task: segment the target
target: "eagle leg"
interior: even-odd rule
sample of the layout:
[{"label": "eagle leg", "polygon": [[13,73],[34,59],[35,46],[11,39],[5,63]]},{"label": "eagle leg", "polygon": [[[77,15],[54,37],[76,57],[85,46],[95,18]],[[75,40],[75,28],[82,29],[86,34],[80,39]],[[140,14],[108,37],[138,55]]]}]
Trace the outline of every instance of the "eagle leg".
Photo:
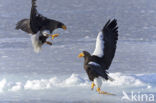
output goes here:
[{"label": "eagle leg", "polygon": [[51,35],[53,41],[54,38],[59,36],[59,34],[53,34],[54,35]]},{"label": "eagle leg", "polygon": [[91,85],[91,90],[93,90],[95,85],[93,81]]},{"label": "eagle leg", "polygon": [[108,95],[112,95],[115,96],[115,94],[110,93],[102,91],[101,90],[100,88],[97,88],[97,92],[100,94]]},{"label": "eagle leg", "polygon": [[48,41],[46,41],[46,44],[51,45],[52,45],[52,43]]}]

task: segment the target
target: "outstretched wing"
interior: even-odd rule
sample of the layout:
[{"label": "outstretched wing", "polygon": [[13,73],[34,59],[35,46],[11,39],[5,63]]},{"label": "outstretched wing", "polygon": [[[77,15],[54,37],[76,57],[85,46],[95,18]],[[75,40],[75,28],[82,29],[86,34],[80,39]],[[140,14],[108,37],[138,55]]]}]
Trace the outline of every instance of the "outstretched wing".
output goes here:
[{"label": "outstretched wing", "polygon": [[32,33],[30,26],[30,19],[23,19],[16,24],[16,29],[19,30],[20,29],[25,32],[30,34],[31,33]]},{"label": "outstretched wing", "polygon": [[111,21],[110,20],[107,22],[102,30],[103,31],[99,33],[97,37],[96,43],[96,47],[94,53],[93,51],[93,55],[99,57],[100,59],[99,64],[106,69],[109,69],[110,66],[114,57],[116,49],[116,46],[118,38],[118,33],[117,20],[115,19]]},{"label": "outstretched wing", "polygon": [[54,29],[56,29],[59,23],[61,23],[61,22],[54,20],[48,18],[44,16],[39,13],[38,12],[36,8],[37,7],[36,4],[36,0],[32,0],[32,6],[31,11],[30,22],[31,28],[34,33],[36,33],[41,30],[50,30],[51,33]]},{"label": "outstretched wing", "polygon": [[47,18],[43,16],[39,13],[38,12],[36,8],[37,7],[36,4],[36,0],[32,0],[32,5],[30,17],[30,25],[33,32],[36,33],[39,31],[40,31],[40,30],[42,26],[42,22]]}]

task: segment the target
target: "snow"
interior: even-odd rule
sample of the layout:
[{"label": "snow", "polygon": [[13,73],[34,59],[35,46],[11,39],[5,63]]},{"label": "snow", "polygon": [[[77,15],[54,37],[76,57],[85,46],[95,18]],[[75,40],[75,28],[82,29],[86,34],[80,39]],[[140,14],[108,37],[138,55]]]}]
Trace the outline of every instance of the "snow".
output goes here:
[{"label": "snow", "polygon": [[5,80],[7,79],[2,79],[0,82],[0,93],[3,92],[4,89],[7,81]]},{"label": "snow", "polygon": [[10,91],[14,92],[18,91],[22,89],[22,84],[19,82],[18,82],[12,87],[10,87],[12,88],[7,90]]},{"label": "snow", "polygon": [[[23,80],[16,82],[18,81],[13,82],[6,79],[2,79],[0,82],[1,94],[3,90],[4,91],[8,91],[12,92],[24,90],[44,90],[56,88],[56,87],[59,88],[80,87],[90,87],[91,83],[87,77],[88,76],[83,76],[83,77],[78,74],[71,74],[70,76],[63,80],[60,79],[62,78],[56,77],[52,77],[48,79],[43,78],[41,79],[29,80],[21,81]],[[128,88],[133,87],[148,87],[146,88],[151,89],[153,84],[154,83],[146,82],[151,79],[146,75],[139,75],[141,76],[135,75],[125,75],[121,73],[111,73],[108,75],[112,77],[116,80],[112,81],[103,81],[103,85],[107,87],[110,87],[115,88],[117,86],[121,86],[125,88],[128,87]],[[146,77],[146,81],[142,80],[142,77]],[[11,86],[8,84],[12,84]],[[155,75],[156,77],[156,74],[152,74]]]}]

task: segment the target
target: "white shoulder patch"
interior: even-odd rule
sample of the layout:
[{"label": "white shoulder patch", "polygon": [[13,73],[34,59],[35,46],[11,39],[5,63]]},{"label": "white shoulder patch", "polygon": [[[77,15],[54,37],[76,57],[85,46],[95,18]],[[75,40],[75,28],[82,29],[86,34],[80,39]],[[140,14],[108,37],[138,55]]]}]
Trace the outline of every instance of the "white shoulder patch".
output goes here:
[{"label": "white shoulder patch", "polygon": [[97,66],[101,66],[101,65],[95,62],[89,62],[88,64],[94,65]]},{"label": "white shoulder patch", "polygon": [[104,50],[103,52],[104,46],[103,33],[101,32],[99,32],[96,40],[96,46],[94,51],[92,55],[97,55],[95,56],[102,57],[104,54]]}]

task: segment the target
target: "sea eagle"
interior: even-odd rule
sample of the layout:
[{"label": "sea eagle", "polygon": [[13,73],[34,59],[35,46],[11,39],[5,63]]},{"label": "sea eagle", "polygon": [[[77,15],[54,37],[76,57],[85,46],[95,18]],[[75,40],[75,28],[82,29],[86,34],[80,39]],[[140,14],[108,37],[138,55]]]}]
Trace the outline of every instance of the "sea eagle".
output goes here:
[{"label": "sea eagle", "polygon": [[113,81],[113,77],[112,79],[108,74],[107,70],[108,70],[111,64],[115,54],[116,48],[118,37],[118,32],[117,21],[115,18],[114,20],[110,20],[106,23],[101,32],[99,32],[96,41],[96,46],[94,51],[92,55],[88,52],[86,51],[82,51],[84,52],[80,53],[78,57],[84,57],[84,68],[90,80],[93,81],[91,87],[92,91],[93,90],[95,85],[98,88],[95,90],[101,94],[104,94],[113,95],[113,94],[105,92],[100,89],[102,85],[102,80],[109,80]]},{"label": "sea eagle", "polygon": [[36,8],[37,7],[36,4],[36,0],[32,0],[32,5],[31,10],[30,19],[23,19],[19,21],[16,25],[16,29],[18,30],[20,29],[25,32],[29,34],[31,34],[32,46],[33,44],[34,50],[35,52],[39,52],[41,48],[44,43],[51,45],[52,45],[52,43],[48,41],[46,41],[48,37],[52,37],[52,39],[53,39],[59,35],[57,34],[51,35],[54,30],[58,28],[62,28],[62,29],[66,30],[67,28],[64,24],[58,21],[50,19],[46,17],[45,17],[39,13],[38,12]]}]

